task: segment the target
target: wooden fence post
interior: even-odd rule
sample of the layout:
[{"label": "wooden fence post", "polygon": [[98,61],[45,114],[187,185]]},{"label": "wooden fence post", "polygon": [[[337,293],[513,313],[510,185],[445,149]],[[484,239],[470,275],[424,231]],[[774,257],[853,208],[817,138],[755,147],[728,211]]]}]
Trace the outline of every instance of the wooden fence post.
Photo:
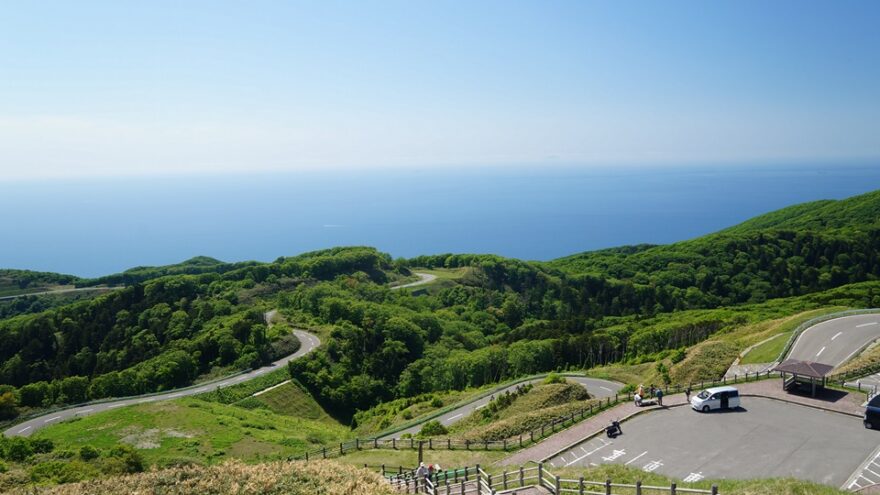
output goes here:
[{"label": "wooden fence post", "polygon": [[579,492],[578,490],[579,495],[584,495],[584,478],[582,475],[579,479]]},{"label": "wooden fence post", "polygon": [[555,476],[554,495],[560,495],[561,493],[561,487],[560,478],[557,474],[557,476]]},{"label": "wooden fence post", "polygon": [[538,463],[537,469],[538,477],[538,485],[539,487],[543,487],[543,465],[542,463]]},{"label": "wooden fence post", "polygon": [[344,455],[343,444],[344,443],[340,443],[339,450],[340,451],[340,455]]},{"label": "wooden fence post", "polygon": [[386,471],[385,464],[382,464],[381,467],[383,477],[386,476]]},{"label": "wooden fence post", "polygon": [[641,480],[637,480],[639,481],[636,481],[636,495],[642,495],[642,484]]},{"label": "wooden fence post", "polygon": [[611,495],[611,481],[610,479],[606,479],[605,486],[605,491],[606,495]]},{"label": "wooden fence post", "polygon": [[378,449],[378,438],[374,438],[374,449]]},{"label": "wooden fence post", "polygon": [[502,476],[502,485],[504,490],[506,490],[508,487],[508,480],[507,471],[503,471]]},{"label": "wooden fence post", "polygon": [[325,458],[326,460],[327,454],[327,450],[325,446],[323,449],[323,458]]},{"label": "wooden fence post", "polygon": [[309,452],[306,452],[305,455],[305,459],[307,463],[309,460]]},{"label": "wooden fence post", "polygon": [[718,486],[713,484],[711,488],[711,494],[713,495],[717,495],[718,493]]},{"label": "wooden fence post", "polygon": [[524,471],[522,467],[520,467],[519,470],[519,483],[520,487],[523,487],[524,485]]},{"label": "wooden fence post", "polygon": [[447,438],[447,450],[452,450],[451,439],[449,438]]},{"label": "wooden fence post", "polygon": [[670,491],[671,495],[676,495],[676,490],[677,488],[676,483],[672,482],[670,487]]}]

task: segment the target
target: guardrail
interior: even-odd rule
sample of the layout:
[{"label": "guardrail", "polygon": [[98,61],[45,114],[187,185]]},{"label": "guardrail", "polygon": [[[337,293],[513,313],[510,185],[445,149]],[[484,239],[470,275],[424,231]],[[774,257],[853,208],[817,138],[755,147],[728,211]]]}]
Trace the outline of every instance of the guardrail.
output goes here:
[{"label": "guardrail", "polygon": [[[381,439],[377,438],[357,439],[326,446],[287,458],[290,460],[304,460],[325,459],[343,456],[351,452],[366,450],[403,450],[456,450],[513,451],[538,442],[543,439],[590,417],[617,405],[623,401],[633,401],[633,393],[624,394],[616,393],[614,397],[608,397],[583,407],[565,416],[558,417],[526,433],[500,440],[478,440],[443,438],[429,438]],[[687,388],[700,389],[716,386],[748,382],[778,377],[778,373],[768,371],[736,375],[731,379],[724,377],[718,380],[696,382],[686,385],[671,385],[662,388],[665,395],[684,392]]]},{"label": "guardrail", "polygon": [[792,346],[801,333],[811,326],[830,320],[842,317],[864,314],[880,313],[880,308],[871,308],[867,309],[860,309],[848,310],[819,316],[806,321],[797,326],[775,361],[781,362],[790,351]]},{"label": "guardrail", "polygon": [[481,495],[493,495],[531,487],[540,487],[550,491],[554,495],[559,495],[571,493],[581,495],[614,495],[633,494],[637,495],[658,494],[695,494],[718,495],[718,486],[713,484],[709,490],[702,489],[678,487],[674,481],[668,486],[645,485],[639,480],[633,484],[613,483],[611,479],[607,479],[603,482],[586,480],[582,477],[575,479],[566,479],[554,474],[545,468],[541,462],[531,467],[523,467],[493,475],[483,470],[479,464],[472,468],[467,467],[450,471],[443,471],[425,476],[418,476],[414,472],[404,477],[394,476],[387,479],[399,491],[406,493],[423,493],[431,495],[464,495],[470,493]]}]

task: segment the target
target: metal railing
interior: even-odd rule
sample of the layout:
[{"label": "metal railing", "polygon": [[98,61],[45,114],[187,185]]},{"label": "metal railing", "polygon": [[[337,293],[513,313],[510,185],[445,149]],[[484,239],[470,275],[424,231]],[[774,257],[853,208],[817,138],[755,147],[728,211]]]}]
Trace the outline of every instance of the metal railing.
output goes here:
[{"label": "metal railing", "polygon": [[838,312],[822,315],[808,320],[797,326],[783,348],[776,360],[778,362],[782,362],[789,352],[792,346],[802,332],[810,327],[823,322],[834,319],[847,316],[852,316],[862,314],[880,313],[880,308],[871,308],[869,309],[857,309]]}]

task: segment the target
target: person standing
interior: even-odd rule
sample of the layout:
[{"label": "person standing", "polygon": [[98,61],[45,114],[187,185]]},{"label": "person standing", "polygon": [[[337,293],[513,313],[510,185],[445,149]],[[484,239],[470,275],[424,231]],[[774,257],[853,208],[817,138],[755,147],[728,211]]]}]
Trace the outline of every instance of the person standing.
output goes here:
[{"label": "person standing", "polygon": [[689,405],[690,402],[691,388],[689,385],[686,389],[685,393],[686,395],[686,400]]},{"label": "person standing", "polygon": [[663,396],[663,392],[661,388],[658,388],[656,391],[656,396],[658,405],[662,407],[663,406],[662,401]]},{"label": "person standing", "polygon": [[425,462],[421,462],[416,472],[416,487],[420,488],[425,485],[425,480],[428,475],[428,470],[424,463]]}]

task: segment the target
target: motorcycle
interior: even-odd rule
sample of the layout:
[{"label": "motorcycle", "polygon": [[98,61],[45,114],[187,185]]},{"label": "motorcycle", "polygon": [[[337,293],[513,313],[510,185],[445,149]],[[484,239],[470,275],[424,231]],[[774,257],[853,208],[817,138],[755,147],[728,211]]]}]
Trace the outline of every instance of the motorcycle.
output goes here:
[{"label": "motorcycle", "polygon": [[605,431],[608,438],[614,438],[622,434],[622,430],[620,424],[617,420],[613,420],[610,426],[606,427]]}]

